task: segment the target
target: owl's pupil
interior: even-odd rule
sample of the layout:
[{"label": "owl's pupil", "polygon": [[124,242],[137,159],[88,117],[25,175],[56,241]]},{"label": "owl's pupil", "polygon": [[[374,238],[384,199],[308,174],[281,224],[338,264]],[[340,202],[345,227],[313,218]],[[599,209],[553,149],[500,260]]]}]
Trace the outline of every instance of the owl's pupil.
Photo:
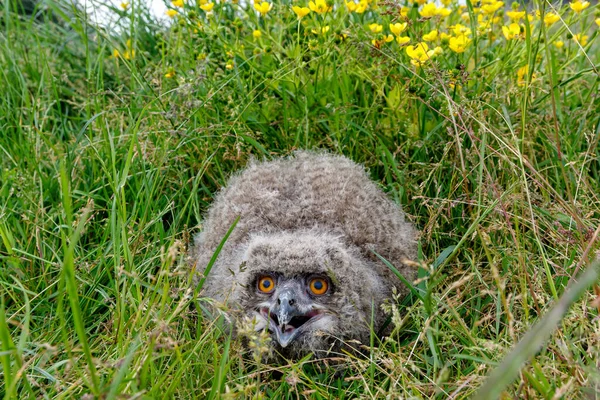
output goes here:
[{"label": "owl's pupil", "polygon": [[318,281],[314,282],[314,288],[317,290],[321,290],[323,287],[323,283],[321,281]]},{"label": "owl's pupil", "polygon": [[265,288],[269,288],[271,286],[271,282],[269,280],[265,280],[264,282],[263,280],[263,285]]}]

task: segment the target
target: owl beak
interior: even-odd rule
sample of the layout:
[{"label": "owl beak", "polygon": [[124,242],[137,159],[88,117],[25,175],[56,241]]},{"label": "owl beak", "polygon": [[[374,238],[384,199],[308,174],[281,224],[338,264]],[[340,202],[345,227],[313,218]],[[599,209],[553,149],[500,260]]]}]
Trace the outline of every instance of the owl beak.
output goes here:
[{"label": "owl beak", "polygon": [[308,323],[320,315],[320,311],[312,310],[305,312],[300,309],[292,288],[278,293],[276,304],[268,311],[270,322],[271,330],[275,332],[276,339],[283,348],[287,347],[306,327]]},{"label": "owl beak", "polygon": [[298,335],[298,328],[290,323],[293,318],[302,315],[297,306],[297,301],[292,290],[286,290],[279,294],[277,301],[277,305],[275,306],[273,311],[277,318],[277,325],[275,330],[277,339],[280,345],[284,348]]}]

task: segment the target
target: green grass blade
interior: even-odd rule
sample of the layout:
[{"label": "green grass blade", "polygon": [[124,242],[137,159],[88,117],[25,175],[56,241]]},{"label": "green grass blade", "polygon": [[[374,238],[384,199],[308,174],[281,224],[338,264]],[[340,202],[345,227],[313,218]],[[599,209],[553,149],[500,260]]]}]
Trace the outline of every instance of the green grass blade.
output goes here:
[{"label": "green grass blade", "polygon": [[474,398],[476,400],[490,400],[499,398],[502,392],[517,376],[524,364],[536,354],[558,326],[570,307],[600,277],[600,261],[594,261],[580,277],[578,281],[568,290],[563,295],[547,314],[534,327],[530,329],[506,358],[502,362],[499,366],[494,369]]}]

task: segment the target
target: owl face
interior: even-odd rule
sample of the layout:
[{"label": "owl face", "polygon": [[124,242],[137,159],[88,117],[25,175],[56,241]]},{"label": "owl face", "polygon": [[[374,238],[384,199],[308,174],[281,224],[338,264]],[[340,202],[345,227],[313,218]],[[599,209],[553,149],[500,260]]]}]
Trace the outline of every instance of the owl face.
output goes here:
[{"label": "owl face", "polygon": [[289,276],[276,272],[269,271],[256,274],[253,285],[248,290],[254,290],[253,295],[257,301],[254,311],[261,322],[261,329],[267,329],[272,335],[273,340],[277,342],[281,348],[287,348],[294,340],[302,341],[313,335],[324,334],[332,328],[335,323],[335,316],[328,306],[331,297],[335,290],[331,281],[326,274],[301,274]]},{"label": "owl face", "polygon": [[255,326],[256,331],[267,330],[271,335],[273,346],[278,353],[286,357],[297,358],[312,352],[319,356],[327,354],[333,347],[347,339],[368,338],[372,321],[372,302],[379,304],[384,293],[376,288],[382,284],[367,263],[335,236],[307,231],[290,234],[263,235],[252,238],[246,245],[243,259],[243,273],[236,278],[240,284],[236,295],[246,313],[258,322]]}]

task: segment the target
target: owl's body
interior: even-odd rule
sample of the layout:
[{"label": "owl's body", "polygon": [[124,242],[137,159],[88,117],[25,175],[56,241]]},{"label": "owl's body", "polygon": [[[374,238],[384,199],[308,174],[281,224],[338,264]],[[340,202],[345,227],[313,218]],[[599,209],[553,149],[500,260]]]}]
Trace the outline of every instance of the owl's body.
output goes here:
[{"label": "owl's body", "polygon": [[203,223],[203,231],[197,236],[192,256],[200,276],[223,237],[239,215],[239,221],[220,253],[204,285],[203,294],[256,319],[256,330],[268,329],[273,335],[274,351],[287,357],[297,358],[311,351],[321,355],[340,343],[352,339],[367,343],[372,329],[377,330],[386,318],[380,306],[390,296],[394,285],[402,295],[408,290],[373,251],[388,260],[409,281],[414,279],[416,271],[406,260],[416,259],[416,243],[412,226],[404,218],[403,212],[369,178],[363,168],[345,157],[313,152],[297,152],[293,157],[267,162],[252,162],[246,169],[232,177],[226,187],[218,194]]}]

